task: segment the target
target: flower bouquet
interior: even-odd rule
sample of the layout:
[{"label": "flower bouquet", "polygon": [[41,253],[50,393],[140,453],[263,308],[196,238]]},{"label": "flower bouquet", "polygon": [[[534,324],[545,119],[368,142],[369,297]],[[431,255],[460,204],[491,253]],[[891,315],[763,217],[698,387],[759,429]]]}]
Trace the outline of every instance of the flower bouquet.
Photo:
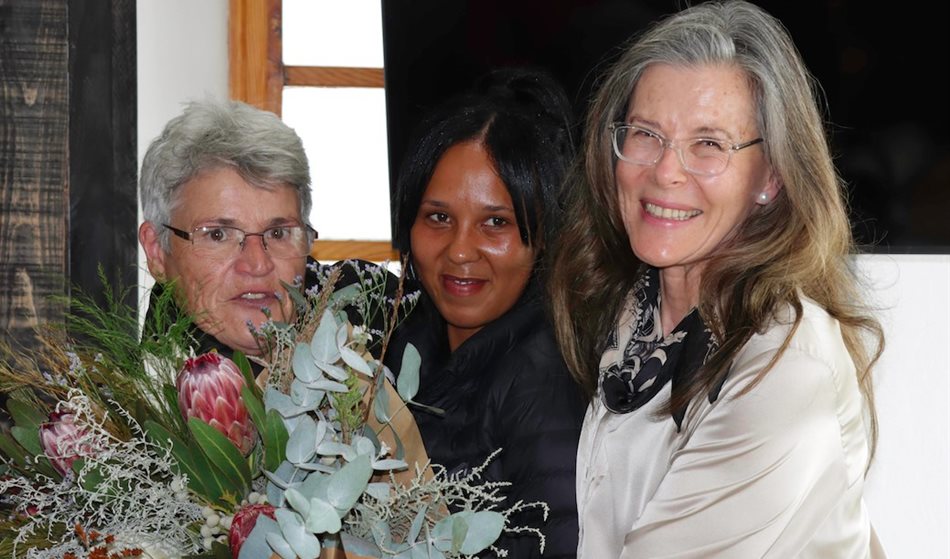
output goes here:
[{"label": "flower bouquet", "polygon": [[179,315],[169,289],[153,300],[147,335],[139,336],[135,312],[111,299],[104,310],[82,301],[70,316],[71,336],[47,331],[42,351],[29,355],[8,351],[0,367],[0,389],[8,393],[13,427],[0,435],[0,556],[39,558],[185,557],[282,558],[465,558],[489,549],[502,532],[534,533],[543,539],[535,528],[509,525],[509,516],[526,508],[547,508],[543,503],[516,503],[503,509],[500,490],[507,484],[482,480],[480,468],[460,478],[429,462],[411,414],[406,408],[418,389],[420,357],[411,346],[406,349],[398,377],[381,364],[389,336],[416,296],[403,294],[384,267],[348,261],[333,267],[315,267],[319,281],[309,289],[286,285],[297,311],[290,320],[270,319],[255,331],[263,350],[259,358],[210,352],[192,355],[196,342],[190,317]]}]

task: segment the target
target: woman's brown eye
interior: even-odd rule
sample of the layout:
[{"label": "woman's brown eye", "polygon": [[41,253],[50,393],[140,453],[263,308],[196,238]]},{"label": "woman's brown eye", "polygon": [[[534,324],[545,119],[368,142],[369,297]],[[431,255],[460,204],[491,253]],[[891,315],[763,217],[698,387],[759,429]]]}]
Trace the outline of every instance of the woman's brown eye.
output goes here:
[{"label": "woman's brown eye", "polygon": [[226,231],[221,228],[217,228],[213,229],[209,229],[205,235],[213,241],[220,242],[227,240],[228,236]]}]

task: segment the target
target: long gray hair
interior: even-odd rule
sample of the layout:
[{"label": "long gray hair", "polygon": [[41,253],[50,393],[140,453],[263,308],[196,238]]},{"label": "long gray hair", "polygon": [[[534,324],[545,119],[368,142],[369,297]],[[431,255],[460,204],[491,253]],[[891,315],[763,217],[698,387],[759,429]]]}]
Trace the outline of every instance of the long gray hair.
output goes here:
[{"label": "long gray hair", "polygon": [[[558,337],[567,361],[578,380],[592,393],[597,383],[597,364],[608,332],[615,323],[626,294],[637,279],[640,263],[631,250],[618,205],[614,158],[608,126],[624,119],[633,90],[647,67],[654,64],[689,67],[714,65],[737,68],[745,74],[755,103],[756,118],[767,158],[783,187],[774,201],[752,213],[736,236],[717,251],[705,268],[700,289],[700,313],[723,345],[694,381],[674,392],[669,406],[673,410],[703,393],[722,375],[749,337],[766,326],[776,310],[789,305],[801,314],[800,294],[814,300],[841,323],[844,339],[857,368],[859,381],[874,416],[870,369],[884,347],[880,326],[862,304],[862,294],[848,254],[854,250],[843,189],[830,155],[815,85],[786,29],[779,21],[755,5],[737,0],[699,4],[664,19],[631,43],[603,80],[589,112],[581,158],[568,180],[568,216],[554,256],[554,276],[550,284]],[[865,347],[864,331],[876,336],[876,347]]]}]

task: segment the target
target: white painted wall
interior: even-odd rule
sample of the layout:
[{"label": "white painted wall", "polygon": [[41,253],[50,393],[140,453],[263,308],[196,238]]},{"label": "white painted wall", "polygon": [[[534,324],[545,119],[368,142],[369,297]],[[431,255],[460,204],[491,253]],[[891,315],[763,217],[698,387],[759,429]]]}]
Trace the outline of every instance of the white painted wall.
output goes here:
[{"label": "white painted wall", "polygon": [[[871,281],[887,338],[887,348],[877,370],[877,388],[881,433],[877,458],[870,471],[867,486],[867,499],[871,517],[890,558],[917,557],[950,557],[950,343],[950,255],[860,256],[859,265]],[[138,144],[140,157],[167,120],[178,114],[184,101],[208,95],[223,98],[227,96],[227,0],[138,0]],[[141,282],[151,281],[143,274]]]},{"label": "white painted wall", "polygon": [[867,499],[872,519],[890,558],[950,557],[950,413],[947,408],[950,403],[950,255],[861,256],[859,262],[874,286],[887,345],[876,374],[880,437],[877,457],[871,468],[867,484]]},{"label": "white painted wall", "polygon": [[[228,0],[137,0],[137,58],[138,120],[137,145],[139,167],[150,142],[160,134],[166,122],[180,113],[186,101],[210,97],[224,99],[228,98]],[[140,251],[139,285],[143,294],[153,280],[145,269],[144,258]],[[147,304],[145,297],[139,296],[143,306]]]}]

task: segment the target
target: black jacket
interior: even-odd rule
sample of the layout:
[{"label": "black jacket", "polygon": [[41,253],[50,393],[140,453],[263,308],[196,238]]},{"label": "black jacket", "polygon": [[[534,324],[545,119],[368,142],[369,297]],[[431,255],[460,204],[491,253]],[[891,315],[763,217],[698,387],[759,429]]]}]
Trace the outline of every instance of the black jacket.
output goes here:
[{"label": "black jacket", "polygon": [[420,389],[414,401],[444,409],[446,413],[441,417],[419,408],[412,408],[430,459],[452,472],[466,472],[481,465],[494,450],[502,449],[485,472],[488,479],[513,483],[506,493],[505,509],[520,500],[546,502],[552,511],[546,524],[536,512],[512,518],[514,524],[540,528],[547,538],[544,555],[540,554],[536,536],[504,536],[495,546],[508,549],[510,558],[575,557],[578,531],[575,491],[575,469],[577,445],[586,405],[580,389],[570,376],[560,354],[537,288],[529,288],[515,307],[464,342],[454,353],[449,351],[445,322],[425,294],[396,332],[384,359],[391,370],[398,371],[405,345],[410,342],[419,350],[422,358]]}]

